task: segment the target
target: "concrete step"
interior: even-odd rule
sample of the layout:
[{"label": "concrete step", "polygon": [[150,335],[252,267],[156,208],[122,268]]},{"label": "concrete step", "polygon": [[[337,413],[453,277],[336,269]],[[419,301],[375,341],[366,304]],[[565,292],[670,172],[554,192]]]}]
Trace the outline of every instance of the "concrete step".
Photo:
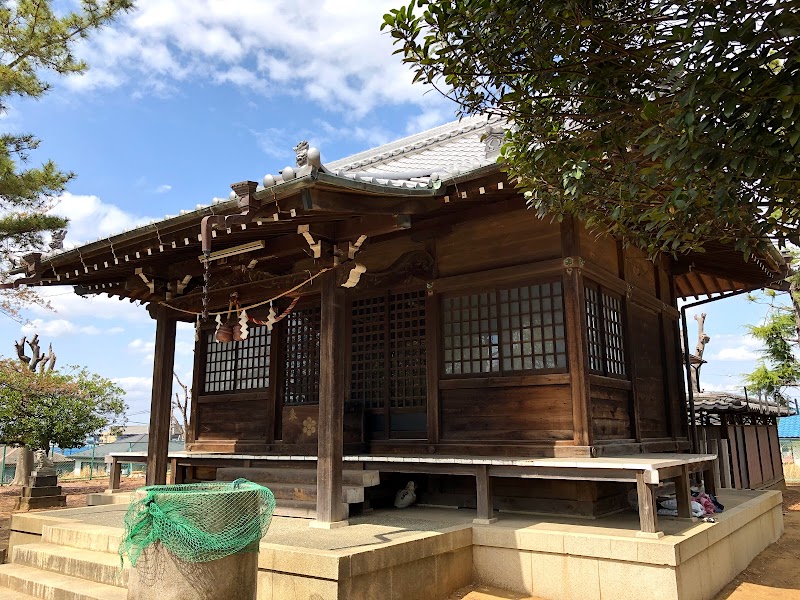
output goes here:
[{"label": "concrete step", "polygon": [[8,588],[0,587],[0,598],[3,600],[35,600],[34,597]]},{"label": "concrete step", "polygon": [[113,586],[123,587],[127,586],[129,564],[125,562],[125,568],[122,570],[119,555],[47,543],[19,545],[14,548],[12,559],[13,564],[19,564]]},{"label": "concrete step", "polygon": [[[217,481],[232,481],[242,478],[264,485],[268,483],[316,484],[317,471],[312,468],[262,468],[225,467],[217,469]],[[349,469],[342,472],[342,483],[347,486],[368,487],[377,486],[380,482],[379,471]]]},{"label": "concrete step", "polygon": [[0,565],[0,586],[44,600],[127,600],[127,589],[90,581],[62,574],[47,571],[24,565],[11,563]]},{"label": "concrete step", "polygon": [[42,530],[42,542],[47,543],[100,552],[116,554],[124,533],[123,529],[85,523],[69,524],[46,526]]},{"label": "concrete step", "polygon": [[[309,519],[316,519],[316,501],[303,501],[283,499],[278,499],[276,502],[276,508],[274,512],[275,516],[300,518]],[[343,503],[344,516],[346,519],[349,515],[349,504]]]},{"label": "concrete step", "polygon": [[[264,485],[272,491],[277,501],[278,499],[316,502],[317,494],[316,484],[295,484],[273,483],[265,483]],[[343,486],[342,491],[342,502],[350,504],[355,503],[359,503],[364,501],[364,487]]]},{"label": "concrete step", "polygon": [[104,492],[100,493],[91,493],[86,495],[87,502],[87,506],[97,506],[117,504],[123,504],[127,505],[131,503],[135,496],[134,492]]}]

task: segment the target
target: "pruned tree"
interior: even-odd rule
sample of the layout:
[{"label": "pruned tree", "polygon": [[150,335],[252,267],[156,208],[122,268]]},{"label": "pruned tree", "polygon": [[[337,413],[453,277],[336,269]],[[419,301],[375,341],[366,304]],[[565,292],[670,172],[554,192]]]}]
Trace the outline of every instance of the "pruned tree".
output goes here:
[{"label": "pruned tree", "polygon": [[501,156],[505,168],[527,195],[530,207],[543,217],[574,215],[590,226],[650,252],[677,253],[700,250],[712,243],[733,244],[747,256],[755,249],[764,249],[768,237],[800,243],[800,48],[800,15],[796,0],[729,0],[724,2],[656,0],[593,2],[570,0],[415,0],[386,14],[383,27],[389,30],[404,60],[415,72],[415,80],[432,86],[454,101],[460,114],[492,114],[505,117],[511,124]]},{"label": "pruned tree", "polygon": [[[18,358],[32,372],[38,371],[42,372],[54,370],[57,358],[50,343],[47,354],[42,354],[37,333],[28,341],[25,335],[16,343],[15,347]],[[33,467],[33,452],[28,446],[24,444],[19,448],[15,475],[11,485],[25,485]],[[31,356],[26,356],[26,343],[31,352]]]},{"label": "pruned tree", "polygon": [[123,400],[124,391],[109,380],[78,367],[59,370],[53,369],[31,369],[25,361],[6,359],[0,361],[0,441],[12,445],[25,446],[35,451],[40,449],[48,455],[53,444],[63,448],[75,448],[85,444],[87,437],[97,434],[104,429],[109,427],[116,432],[124,420],[125,404]]},{"label": "pruned tree", "polygon": [[695,355],[700,361],[696,364],[690,366],[692,367],[694,391],[701,392],[700,383],[700,371],[703,364],[703,358],[705,347],[710,341],[712,339],[704,332],[704,325],[706,317],[706,313],[695,314],[694,317],[698,325],[698,340],[695,351]]},{"label": "pruned tree", "polygon": [[182,428],[183,438],[185,441],[189,430],[188,412],[192,391],[190,387],[182,382],[177,373],[173,372],[174,377],[182,391],[180,392],[175,391],[175,397],[172,403],[172,407],[173,411],[177,411],[181,419],[179,424]]}]

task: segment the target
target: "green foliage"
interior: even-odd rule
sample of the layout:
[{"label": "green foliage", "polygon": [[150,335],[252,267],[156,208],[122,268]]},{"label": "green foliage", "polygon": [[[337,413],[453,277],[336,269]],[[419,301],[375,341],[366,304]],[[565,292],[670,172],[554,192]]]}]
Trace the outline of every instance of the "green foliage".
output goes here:
[{"label": "green foliage", "polygon": [[[81,0],[80,9],[61,15],[54,13],[51,0],[0,0],[0,114],[7,110],[10,101],[18,97],[39,98],[51,88],[47,76],[83,73],[88,66],[73,54],[75,43],[133,6],[132,0]],[[16,255],[42,247],[44,232],[64,229],[67,219],[42,214],[50,208],[51,197],[64,191],[66,185],[73,177],[72,173],[60,171],[53,162],[47,161],[39,167],[28,167],[29,153],[38,147],[39,141],[30,134],[0,134],[0,260],[7,261]],[[12,301],[3,301],[1,309],[17,305]]]},{"label": "green foliage", "polygon": [[96,434],[107,427],[120,425],[124,420],[124,413],[127,408],[123,400],[124,391],[109,380],[83,369],[31,371],[25,364],[18,360],[0,360],[0,442],[12,445],[26,445],[33,449],[49,450],[51,443],[63,448],[73,448],[83,446],[88,436]]},{"label": "green foliage", "polygon": [[747,256],[769,236],[798,243],[800,173],[800,14],[795,0],[778,0],[768,3],[746,0],[672,2],[665,0],[588,2],[584,0],[414,0],[386,15],[382,27],[389,30],[403,58],[415,71],[415,80],[431,84],[457,103],[461,114],[485,113],[503,116],[515,124],[507,136],[501,158],[539,215],[576,215],[594,229],[606,231],[651,253],[700,250],[710,242],[731,243]]}]

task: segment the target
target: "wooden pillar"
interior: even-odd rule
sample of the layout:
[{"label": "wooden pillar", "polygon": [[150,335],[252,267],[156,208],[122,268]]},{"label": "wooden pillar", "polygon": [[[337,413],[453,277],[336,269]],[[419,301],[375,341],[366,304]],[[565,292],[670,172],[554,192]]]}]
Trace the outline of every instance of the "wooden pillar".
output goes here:
[{"label": "wooden pillar", "polygon": [[590,413],[590,391],[588,373],[588,347],[585,314],[586,310],[582,276],[580,272],[580,243],[576,221],[572,218],[565,218],[561,225],[562,254],[564,258],[563,290],[565,309],[566,336],[573,414],[574,444],[578,446],[591,446],[592,440]]},{"label": "wooden pillar", "polygon": [[685,518],[692,518],[691,503],[692,500],[688,468],[685,464],[681,469],[681,475],[675,479],[675,484],[677,505],[678,517]]},{"label": "wooden pillar", "polygon": [[317,519],[310,524],[314,527],[329,528],[346,525],[342,494],[343,437],[343,422],[345,387],[345,365],[343,348],[345,339],[346,307],[344,290],[337,286],[336,272],[332,271],[321,276],[321,306],[320,361],[317,477]]},{"label": "wooden pillar", "polygon": [[162,485],[166,483],[170,427],[171,421],[171,397],[175,349],[176,319],[170,315],[167,307],[160,305],[155,309],[156,329],[149,434],[146,485]]},{"label": "wooden pillar", "polygon": [[120,489],[121,471],[122,465],[119,461],[117,457],[111,456],[111,462],[109,468],[109,491],[115,491]]},{"label": "wooden pillar", "polygon": [[439,444],[440,432],[440,400],[439,391],[440,359],[440,327],[439,298],[429,291],[426,300],[426,362],[427,406],[427,431],[429,444]]},{"label": "wooden pillar", "polygon": [[655,485],[651,484],[645,482],[645,477],[643,471],[636,474],[637,480],[637,489],[640,524],[640,531],[638,535],[642,537],[662,537],[663,533],[658,530],[658,521],[655,496]]},{"label": "wooden pillar", "polygon": [[476,518],[473,522],[477,524],[490,524],[498,520],[493,517],[493,495],[491,482],[491,478],[488,473],[488,468],[486,464],[476,465],[476,482],[477,504],[477,511]]}]

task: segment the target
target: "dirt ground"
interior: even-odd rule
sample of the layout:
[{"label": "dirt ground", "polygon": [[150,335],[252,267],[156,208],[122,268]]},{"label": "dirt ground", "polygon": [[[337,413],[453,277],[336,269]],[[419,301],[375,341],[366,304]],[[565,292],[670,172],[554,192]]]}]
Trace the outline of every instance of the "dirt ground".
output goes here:
[{"label": "dirt ground", "polygon": [[[103,477],[90,481],[60,482],[63,492],[67,497],[67,508],[86,507],[86,494],[102,492],[108,487],[108,479]],[[21,487],[0,487],[0,550],[7,548],[10,531],[10,524],[12,511],[15,501],[15,497],[20,495]],[[144,480],[140,478],[131,479],[123,478],[121,482],[121,489],[131,490],[144,485]]]},{"label": "dirt ground", "polygon": [[[787,487],[783,494],[784,526],[786,531],[778,542],[768,547],[752,561],[746,570],[741,573],[718,594],[715,600],[800,600],[800,484]],[[481,586],[472,586],[458,591],[448,600],[541,600],[536,598]]]}]

